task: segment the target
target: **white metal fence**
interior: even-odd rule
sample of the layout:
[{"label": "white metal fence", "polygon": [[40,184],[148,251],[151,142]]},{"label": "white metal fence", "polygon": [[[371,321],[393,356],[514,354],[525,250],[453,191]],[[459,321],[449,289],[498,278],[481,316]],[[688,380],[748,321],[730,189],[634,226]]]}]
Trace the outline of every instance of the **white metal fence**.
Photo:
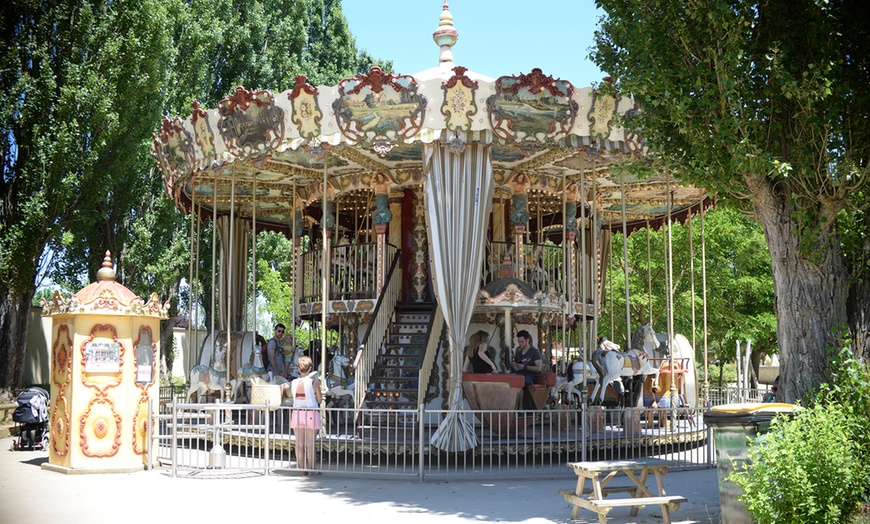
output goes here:
[{"label": "white metal fence", "polygon": [[[316,441],[317,470],[331,474],[416,478],[540,476],[556,477],[571,476],[564,463],[588,460],[608,460],[644,456],[669,459],[679,468],[711,467],[714,463],[709,431],[703,423],[702,410],[605,409],[584,407],[579,410],[506,411],[464,411],[459,413],[475,428],[478,445],[463,453],[446,453],[430,445],[430,437],[447,412],[442,410],[355,410],[351,408],[323,408],[323,428]],[[295,459],[296,436],[289,426],[291,407],[224,404],[171,404],[157,418],[157,460],[172,469],[173,475],[222,476],[267,475],[274,470],[300,470]]]},{"label": "white metal fence", "polygon": [[[560,409],[536,411],[464,411],[459,413],[476,429],[477,446],[463,453],[445,453],[430,445],[430,437],[447,412],[443,410],[362,410],[329,407],[322,410],[323,428],[316,441],[317,469],[328,473],[421,479],[477,476],[482,478],[534,476],[569,477],[571,472],[564,467],[565,462],[607,460],[646,456],[668,459],[681,469],[715,467],[715,451],[711,431],[703,422],[705,408],[655,409],[608,409],[583,406],[579,409]],[[161,391],[161,414],[157,415],[156,455],[161,463],[172,468],[173,475],[224,476],[268,475],[273,470],[300,471],[295,460],[295,434],[288,424],[292,407],[282,406],[182,403],[183,389],[171,393]],[[709,389],[710,405],[744,402],[760,402],[767,391],[728,387]]]}]

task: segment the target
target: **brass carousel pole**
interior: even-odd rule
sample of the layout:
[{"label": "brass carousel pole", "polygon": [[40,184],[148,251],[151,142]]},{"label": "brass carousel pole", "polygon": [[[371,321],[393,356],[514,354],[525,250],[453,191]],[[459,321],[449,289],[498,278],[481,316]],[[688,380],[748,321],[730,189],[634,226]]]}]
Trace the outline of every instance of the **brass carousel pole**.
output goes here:
[{"label": "brass carousel pole", "polygon": [[[232,331],[233,286],[232,282],[233,276],[233,261],[234,237],[233,230],[235,223],[235,172],[233,167],[231,176],[230,214],[228,232],[228,242],[229,246],[226,251],[227,257],[228,268],[226,272],[227,278],[225,283],[227,288],[225,291],[227,308],[226,315],[227,320],[226,331],[227,351],[225,352],[226,368],[227,375],[230,373],[230,365],[232,349],[231,335]],[[224,401],[229,403],[231,387],[229,380],[226,380],[224,390]]]},{"label": "brass carousel pole", "polygon": [[628,258],[627,225],[626,211],[625,184],[624,177],[621,176],[621,211],[623,242],[623,252],[624,282],[626,325],[626,343],[625,348],[629,350],[631,343],[631,338],[632,334],[631,327],[631,319],[629,297],[629,279]]},{"label": "brass carousel pole", "polygon": [[[297,235],[297,224],[296,203],[297,193],[296,180],[294,179],[293,183],[291,209],[292,216],[291,243],[291,262],[290,281],[292,292],[291,323],[290,331],[291,333],[291,359],[295,360],[296,342],[296,321],[297,299],[298,295],[297,290],[297,268],[298,260]],[[285,375],[287,372],[285,359]]]},{"label": "brass carousel pole", "polygon": [[321,331],[321,364],[320,368],[321,380],[321,391],[326,392],[325,368],[326,354],[326,330],[328,299],[331,264],[329,264],[329,251],[330,247],[329,242],[328,233],[326,225],[327,221],[328,167],[328,152],[324,151],[323,188],[323,198],[321,223],[322,247],[322,282],[321,280],[322,292]]},{"label": "brass carousel pole", "polygon": [[598,232],[597,187],[597,162],[593,160],[593,168],[592,203],[590,211],[593,249],[593,266],[592,279],[590,283],[593,293],[593,315],[592,338],[591,345],[593,348],[598,335],[600,304],[601,296],[603,292],[603,281],[600,290],[598,285],[600,269],[599,265],[602,248],[600,245],[600,238]]},{"label": "brass carousel pole", "polygon": [[[210,335],[212,338],[212,352],[217,341],[217,335],[215,331],[216,309],[216,294],[217,290],[216,281],[217,241],[217,201],[218,179],[217,174],[215,172],[213,188],[213,199],[212,204],[213,210],[212,217],[213,221],[212,248],[212,273],[211,300]],[[211,365],[210,361],[207,365]]]},{"label": "brass carousel pole", "polygon": [[702,270],[703,333],[704,359],[704,401],[706,406],[710,406],[710,386],[708,378],[708,359],[707,316],[707,297],[706,274],[705,229],[704,231],[705,217],[705,209],[702,195],[700,205],[701,246]]},{"label": "brass carousel pole", "polygon": [[[186,332],[186,339],[189,348],[196,345],[191,346],[192,336],[192,329],[191,331],[193,313],[194,281],[194,271],[195,259],[193,255],[194,248],[198,244],[195,240],[195,225],[196,197],[195,184],[191,183],[191,217],[190,240],[190,253],[189,274],[188,278],[189,286],[188,313],[188,320]],[[171,368],[169,371],[171,376]]]},{"label": "brass carousel pole", "polygon": [[673,259],[672,230],[673,226],[672,221],[673,195],[671,189],[671,182],[669,170],[666,167],[667,204],[668,238],[667,275],[669,305],[668,310],[668,336],[670,369],[671,373],[670,390],[670,399],[671,421],[672,425],[676,423],[676,403],[677,397],[676,384],[673,376],[674,366],[674,338],[673,315]]},{"label": "brass carousel pole", "polygon": [[[251,358],[253,358],[253,353],[256,349],[256,335],[258,331],[257,326],[257,226],[256,204],[257,186],[257,179],[254,175],[252,182],[252,276],[252,301],[253,331],[251,353]],[[250,331],[250,323],[248,327]],[[242,361],[242,365],[246,364]],[[247,363],[252,365],[252,362]]]},{"label": "brass carousel pole", "polygon": [[[580,207],[581,216],[580,220],[581,242],[581,276],[580,285],[581,291],[580,296],[582,307],[581,346],[583,364],[582,368],[581,403],[585,406],[587,402],[588,389],[587,384],[587,365],[589,361],[589,341],[588,318],[587,314],[589,282],[589,269],[587,247],[587,231],[591,232],[591,228],[587,227],[587,216],[586,209],[588,201],[585,183],[585,172],[581,170],[580,187],[580,192],[582,199]],[[584,459],[585,461],[585,444],[583,448]]]}]

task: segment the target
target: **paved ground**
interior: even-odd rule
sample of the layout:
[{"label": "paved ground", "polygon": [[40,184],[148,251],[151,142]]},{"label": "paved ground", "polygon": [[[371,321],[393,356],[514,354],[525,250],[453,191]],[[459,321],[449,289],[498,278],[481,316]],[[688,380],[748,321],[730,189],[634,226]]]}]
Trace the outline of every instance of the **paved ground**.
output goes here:
[{"label": "paved ground", "polygon": [[[12,438],[0,438],[0,524],[15,523],[113,524],[117,523],[182,522],[187,523],[293,521],[302,517],[307,522],[377,522],[385,524],[407,519],[407,523],[420,524],[456,522],[563,523],[591,524],[598,522],[593,513],[581,510],[578,521],[570,521],[570,506],[555,490],[574,488],[572,478],[521,480],[499,479],[419,482],[399,480],[345,478],[326,474],[310,478],[279,471],[268,477],[258,476],[239,479],[221,479],[171,478],[167,469],[127,474],[70,475],[44,470],[40,465],[47,462],[47,451],[11,451]],[[685,496],[689,501],[671,514],[674,524],[719,524],[718,482],[715,469],[670,472],[664,479],[667,493]],[[627,508],[614,508],[608,518],[608,524],[657,523],[662,521],[659,507],[645,507],[632,519]]]}]

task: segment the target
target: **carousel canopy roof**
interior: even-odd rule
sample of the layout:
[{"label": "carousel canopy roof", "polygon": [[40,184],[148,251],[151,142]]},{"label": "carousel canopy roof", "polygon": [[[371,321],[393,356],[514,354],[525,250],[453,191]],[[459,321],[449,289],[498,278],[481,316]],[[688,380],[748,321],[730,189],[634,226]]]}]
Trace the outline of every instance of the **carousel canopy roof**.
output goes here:
[{"label": "carousel canopy roof", "polygon": [[438,30],[432,35],[441,50],[439,66],[411,75],[388,73],[376,67],[358,77],[343,80],[334,86],[312,86],[300,75],[291,89],[280,93],[240,88],[212,109],[204,110],[195,102],[190,118],[166,118],[154,139],[153,153],[160,167],[168,193],[178,205],[189,211],[191,202],[203,205],[202,216],[211,216],[213,204],[218,214],[228,214],[232,202],[240,218],[256,216],[261,227],[288,228],[297,210],[322,200],[324,170],[328,175],[330,199],[370,202],[374,187],[380,193],[423,183],[423,144],[439,140],[460,149],[474,140],[490,145],[497,199],[510,197],[514,180],[525,175],[531,204],[548,202],[560,211],[564,188],[580,191],[579,202],[598,200],[605,228],[621,229],[624,215],[630,229],[661,221],[666,214],[668,189],[673,193],[673,217],[678,218],[705,203],[705,190],[668,183],[663,174],[641,180],[610,172],[616,160],[644,155],[644,139],[617,124],[620,115],[640,110],[632,99],[612,97],[606,89],[580,88],[535,69],[528,73],[492,79],[453,64],[451,48],[457,36],[446,4]]}]

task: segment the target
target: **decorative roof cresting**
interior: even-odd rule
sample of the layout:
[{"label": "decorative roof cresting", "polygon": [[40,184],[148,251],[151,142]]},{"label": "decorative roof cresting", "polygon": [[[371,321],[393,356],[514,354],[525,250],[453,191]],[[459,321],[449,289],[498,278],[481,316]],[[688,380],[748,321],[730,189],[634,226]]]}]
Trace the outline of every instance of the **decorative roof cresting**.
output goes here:
[{"label": "decorative roof cresting", "polygon": [[146,303],[129,289],[115,281],[115,273],[112,262],[111,253],[107,250],[100,269],[97,273],[97,281],[86,286],[68,298],[56,290],[51,300],[42,299],[43,309],[43,316],[65,315],[72,314],[94,314],[148,316],[163,318],[168,318],[168,310],[170,305],[168,301],[161,305],[157,294],[153,292]]}]

